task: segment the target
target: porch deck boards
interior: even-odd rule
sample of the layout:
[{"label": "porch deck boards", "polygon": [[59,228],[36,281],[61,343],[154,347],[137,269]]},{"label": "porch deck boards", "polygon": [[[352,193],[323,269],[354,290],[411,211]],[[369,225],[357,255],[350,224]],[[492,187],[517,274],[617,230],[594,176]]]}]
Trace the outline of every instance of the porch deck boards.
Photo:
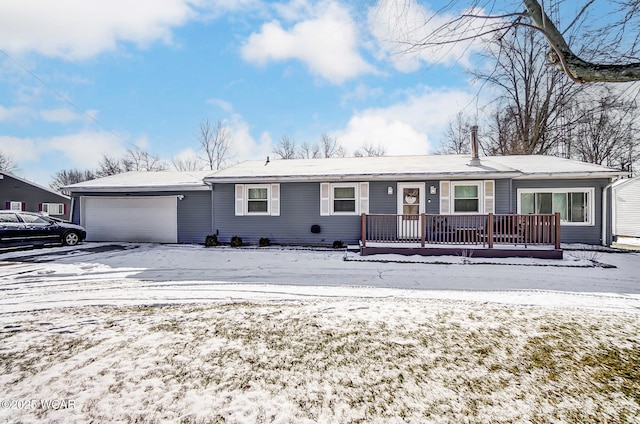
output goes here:
[{"label": "porch deck boards", "polygon": [[526,246],[524,245],[501,245],[495,244],[493,248],[490,248],[486,245],[460,245],[426,244],[423,248],[420,243],[384,243],[368,242],[366,246],[360,245],[360,255],[365,256],[379,254],[395,254],[407,256],[417,255],[428,256],[464,256],[480,258],[507,258],[511,257],[526,258],[551,259],[563,259],[563,249],[557,249],[553,246],[543,245]]}]

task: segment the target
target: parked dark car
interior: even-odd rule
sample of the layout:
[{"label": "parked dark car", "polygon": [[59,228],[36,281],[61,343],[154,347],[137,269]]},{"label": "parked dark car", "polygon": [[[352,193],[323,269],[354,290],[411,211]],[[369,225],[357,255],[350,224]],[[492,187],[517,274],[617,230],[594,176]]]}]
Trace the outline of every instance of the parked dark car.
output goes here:
[{"label": "parked dark car", "polygon": [[10,246],[39,245],[59,243],[69,246],[73,246],[86,239],[86,231],[83,227],[48,217],[40,214],[27,212],[5,210],[0,212],[0,247]]}]

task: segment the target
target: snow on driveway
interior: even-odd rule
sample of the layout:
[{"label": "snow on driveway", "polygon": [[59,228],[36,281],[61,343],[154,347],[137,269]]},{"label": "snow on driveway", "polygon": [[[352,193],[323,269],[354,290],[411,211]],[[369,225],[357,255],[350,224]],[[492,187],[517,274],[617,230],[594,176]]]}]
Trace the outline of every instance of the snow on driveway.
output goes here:
[{"label": "snow on driveway", "polygon": [[[522,259],[496,261],[457,257],[434,258],[382,256],[362,258],[352,253],[313,250],[204,248],[196,246],[85,243],[81,246],[0,253],[0,422],[91,422],[368,423],[603,422],[636,422],[640,412],[640,377],[637,366],[640,349],[640,263],[638,253],[567,252],[562,262]],[[594,266],[594,260],[616,267]]]},{"label": "snow on driveway", "polygon": [[[247,299],[272,300],[333,297],[414,298],[468,300],[517,304],[582,307],[616,310],[640,311],[640,254],[579,251],[565,252],[565,260],[507,259],[491,259],[452,257],[406,257],[394,255],[379,255],[363,257],[351,252],[277,248],[256,249],[208,248],[189,245],[123,244],[86,243],[76,248],[52,248],[0,254],[0,305],[4,313],[64,306],[93,305],[137,305]],[[616,267],[611,269],[593,265],[593,259]]]}]

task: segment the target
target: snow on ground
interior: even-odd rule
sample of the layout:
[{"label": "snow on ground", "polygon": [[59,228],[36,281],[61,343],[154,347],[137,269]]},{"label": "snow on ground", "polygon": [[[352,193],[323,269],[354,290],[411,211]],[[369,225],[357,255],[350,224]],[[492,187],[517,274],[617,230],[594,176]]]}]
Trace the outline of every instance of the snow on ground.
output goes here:
[{"label": "snow on ground", "polygon": [[0,422],[179,422],[282,423],[415,422],[419,423],[550,422],[640,422],[640,315],[640,253],[570,251],[562,261],[519,259],[493,261],[462,257],[421,258],[386,255],[362,258],[353,253],[314,250],[205,248],[197,246],[123,245],[87,243],[79,247],[30,250],[0,253]]}]

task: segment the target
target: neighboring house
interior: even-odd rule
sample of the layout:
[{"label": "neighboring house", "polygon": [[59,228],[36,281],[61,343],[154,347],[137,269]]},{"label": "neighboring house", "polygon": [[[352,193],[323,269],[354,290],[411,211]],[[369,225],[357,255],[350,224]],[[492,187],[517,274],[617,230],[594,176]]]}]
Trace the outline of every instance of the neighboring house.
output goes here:
[{"label": "neighboring house", "polygon": [[87,241],[123,241],[173,243],[202,243],[207,235],[211,233],[212,205],[210,187],[203,182],[203,178],[212,171],[198,171],[196,172],[130,172],[93,180],[65,187],[72,194],[73,204],[72,221],[87,229]]},{"label": "neighboring house", "polygon": [[[616,179],[626,173],[596,165],[554,157],[540,156],[506,156],[482,157],[471,161],[468,155],[415,156],[247,161],[215,173],[129,173],[69,186],[74,202],[73,221],[87,227],[89,240],[116,240],[202,243],[207,234],[217,234],[220,241],[226,242],[237,236],[252,244],[264,237],[274,243],[330,245],[337,240],[351,244],[360,240],[361,214],[430,214],[470,216],[474,214],[540,214],[559,213],[561,220],[561,241],[600,244],[610,228],[603,224],[603,191]],[[145,227],[144,235],[137,231]]]},{"label": "neighboring house", "polygon": [[313,159],[264,161],[247,161],[208,176],[205,180],[213,188],[213,231],[224,241],[235,235],[251,243],[264,236],[277,243],[331,244],[335,240],[356,244],[360,238],[361,221],[360,214],[439,214],[444,215],[530,213],[561,213],[561,242],[602,243],[602,191],[612,180],[626,174],[616,170],[582,162],[547,156],[504,156],[484,157],[471,161],[469,155],[434,155],[423,156]]},{"label": "neighboring house", "polygon": [[10,210],[35,212],[39,212],[59,219],[68,220],[70,216],[70,198],[51,189],[39,185],[16,176],[8,172],[0,171],[0,208]]},{"label": "neighboring house", "polygon": [[616,241],[618,237],[629,237],[640,238],[640,177],[616,181],[611,187],[611,217],[612,241]]}]

